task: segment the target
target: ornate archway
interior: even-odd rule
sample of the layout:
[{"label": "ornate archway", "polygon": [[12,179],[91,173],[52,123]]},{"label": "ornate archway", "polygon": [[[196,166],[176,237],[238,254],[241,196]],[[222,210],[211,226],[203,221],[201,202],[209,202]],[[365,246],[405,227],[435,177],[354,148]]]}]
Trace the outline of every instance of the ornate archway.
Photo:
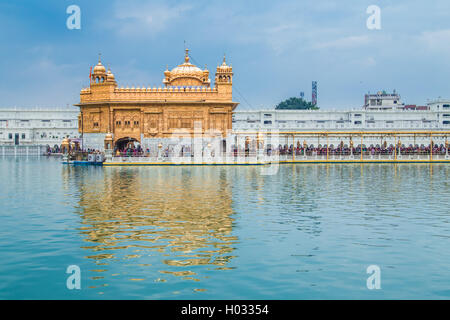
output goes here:
[{"label": "ornate archway", "polygon": [[135,147],[135,142],[139,143],[140,142],[136,139],[131,137],[125,137],[118,139],[115,143],[115,150],[124,150],[128,148],[134,149]]}]

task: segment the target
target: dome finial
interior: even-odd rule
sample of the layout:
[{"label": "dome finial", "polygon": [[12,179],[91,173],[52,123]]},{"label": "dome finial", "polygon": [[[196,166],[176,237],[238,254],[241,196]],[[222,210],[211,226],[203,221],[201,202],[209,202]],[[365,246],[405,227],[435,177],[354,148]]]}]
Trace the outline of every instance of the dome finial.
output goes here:
[{"label": "dome finial", "polygon": [[185,51],[186,52],[185,55],[185,62],[188,63],[189,63],[189,49],[186,48]]},{"label": "dome finial", "polygon": [[99,53],[99,59],[98,63],[94,68],[94,74],[106,74],[106,68],[102,65],[101,60],[101,53]]}]

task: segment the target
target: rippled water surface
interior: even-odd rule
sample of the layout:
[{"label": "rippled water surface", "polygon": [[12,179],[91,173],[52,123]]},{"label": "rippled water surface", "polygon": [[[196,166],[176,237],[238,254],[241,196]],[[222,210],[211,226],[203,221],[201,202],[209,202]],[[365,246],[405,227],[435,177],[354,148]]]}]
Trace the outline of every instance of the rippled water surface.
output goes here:
[{"label": "rippled water surface", "polygon": [[[450,298],[450,219],[449,199],[450,165],[444,164],[343,164],[281,165],[276,175],[261,175],[261,167],[244,166],[204,167],[74,167],[61,165],[58,159],[34,158],[24,159],[0,158],[0,299],[72,299],[77,298],[104,299],[349,299]],[[81,269],[81,290],[68,290],[66,286],[66,267],[77,264]],[[367,290],[368,265],[378,265],[381,269],[381,290]]]}]

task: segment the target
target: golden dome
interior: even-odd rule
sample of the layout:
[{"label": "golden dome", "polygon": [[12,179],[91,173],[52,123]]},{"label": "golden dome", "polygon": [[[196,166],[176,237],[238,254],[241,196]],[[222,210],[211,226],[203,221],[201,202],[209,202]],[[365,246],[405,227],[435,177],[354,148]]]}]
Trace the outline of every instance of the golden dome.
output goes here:
[{"label": "golden dome", "polygon": [[190,50],[186,49],[185,59],[184,63],[172,69],[170,72],[172,76],[187,76],[202,77],[204,71],[189,62],[190,60],[188,53],[189,51]]},{"label": "golden dome", "polygon": [[183,64],[178,66],[173,69],[172,68],[171,74],[174,75],[195,75],[195,76],[204,74],[203,73],[203,71],[199,68],[194,65],[185,63]]},{"label": "golden dome", "polygon": [[107,80],[110,81],[115,81],[114,73],[113,75],[112,73],[108,68],[107,76]]},{"label": "golden dome", "polygon": [[172,86],[208,86],[209,88],[210,82],[209,77],[209,72],[207,69],[203,70],[196,66],[190,63],[189,51],[190,50],[186,49],[184,63],[174,68],[169,72],[168,67],[164,73],[165,78],[163,81],[164,84]]},{"label": "golden dome", "polygon": [[99,59],[98,63],[94,68],[94,74],[102,74],[106,73],[106,69],[105,68],[102,64],[100,58],[100,53],[99,55]]},{"label": "golden dome", "polygon": [[94,68],[94,74],[98,74],[102,73],[102,74],[106,72],[106,70],[104,66],[99,62]]}]

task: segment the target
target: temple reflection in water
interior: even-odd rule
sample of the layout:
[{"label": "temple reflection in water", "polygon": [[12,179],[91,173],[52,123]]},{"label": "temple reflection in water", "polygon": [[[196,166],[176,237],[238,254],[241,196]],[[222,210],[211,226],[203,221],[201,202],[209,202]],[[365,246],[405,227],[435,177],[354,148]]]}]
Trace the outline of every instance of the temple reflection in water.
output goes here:
[{"label": "temple reflection in water", "polygon": [[[232,233],[233,213],[231,206],[231,190],[225,170],[198,168],[183,169],[174,167],[167,170],[146,170],[142,168],[113,168],[109,170],[91,168],[63,167],[64,184],[76,183],[79,191],[79,213],[82,219],[80,231],[86,242],[84,248],[92,252],[87,254],[87,258],[94,260],[96,264],[104,266],[98,271],[107,271],[111,261],[127,260],[132,262],[138,261],[140,265],[155,265],[155,255],[164,268],[150,271],[161,275],[169,273],[190,280],[201,280],[195,278],[195,272],[190,269],[195,266],[206,266],[226,269],[228,264],[233,257],[233,244],[238,239]],[[152,257],[150,263],[146,257]],[[87,175],[85,170],[92,171]]]}]

